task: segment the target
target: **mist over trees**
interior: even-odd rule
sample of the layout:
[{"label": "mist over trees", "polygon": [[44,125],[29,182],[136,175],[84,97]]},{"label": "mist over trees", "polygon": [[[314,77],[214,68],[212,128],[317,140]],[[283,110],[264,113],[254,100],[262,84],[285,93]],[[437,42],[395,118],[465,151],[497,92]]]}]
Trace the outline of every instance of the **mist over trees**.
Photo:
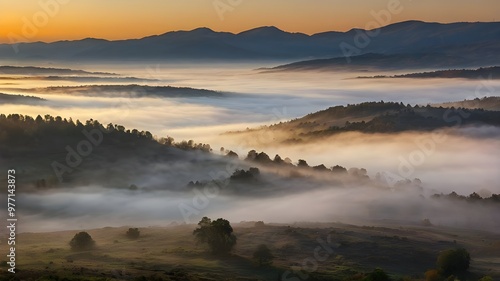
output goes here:
[{"label": "mist over trees", "polygon": [[475,192],[474,192],[467,196],[457,194],[457,193],[453,191],[453,192],[450,193],[445,195],[446,194],[435,194],[431,196],[431,198],[436,199],[445,199],[453,201],[459,201],[471,203],[478,203],[482,202],[491,203],[500,203],[500,194],[493,194],[492,193],[490,197],[484,197]]},{"label": "mist over trees", "polygon": [[145,142],[152,141],[165,145],[185,150],[195,150],[212,151],[208,144],[195,143],[193,140],[176,142],[170,137],[160,138],[156,139],[149,131],[140,131],[136,129],[126,129],[124,126],[110,123],[105,125],[96,120],[90,119],[83,123],[78,120],[69,119],[58,116],[54,117],[48,114],[43,117],[39,115],[35,118],[26,115],[16,114],[0,114],[0,145],[9,145],[14,147],[22,145],[34,145],[35,147],[47,144],[43,141],[49,141],[58,137],[67,139],[73,137],[81,138],[83,129],[89,131],[96,129],[106,134],[107,138],[114,138],[113,142],[130,143],[135,143],[137,140]]}]

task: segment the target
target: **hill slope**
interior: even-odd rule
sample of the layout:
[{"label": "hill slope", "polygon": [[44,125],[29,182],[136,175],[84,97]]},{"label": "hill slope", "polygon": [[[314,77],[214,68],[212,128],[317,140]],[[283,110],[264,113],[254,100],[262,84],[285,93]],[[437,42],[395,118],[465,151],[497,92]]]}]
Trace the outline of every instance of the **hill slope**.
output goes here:
[{"label": "hill slope", "polygon": [[[288,122],[276,124],[262,128],[238,132],[228,132],[232,134],[252,133],[262,130],[269,130],[282,133],[275,136],[282,136],[280,140],[286,142],[293,142],[313,140],[317,138],[345,132],[380,133],[395,133],[405,131],[428,131],[456,126],[481,125],[500,126],[500,111],[488,111],[481,108],[477,109],[455,108],[450,108],[426,106],[413,106],[400,103],[380,101],[382,102],[367,102],[355,105],[339,106],[332,107]],[[484,100],[483,104],[492,101]],[[499,100],[495,96],[493,100]]]},{"label": "hill slope", "polygon": [[432,106],[440,107],[438,106],[447,107],[463,108],[472,109],[477,109],[481,108],[487,110],[496,111],[500,111],[500,97],[495,97],[491,97],[477,98],[473,100],[467,100],[455,102],[443,103],[439,104],[435,104]]},{"label": "hill slope", "polygon": [[21,95],[15,95],[0,93],[0,104],[39,104],[45,101],[46,100],[37,97]]},{"label": "hill slope", "polygon": [[65,86],[41,88],[29,89],[25,90],[34,93],[52,94],[56,93],[89,96],[95,96],[100,97],[104,96],[109,97],[161,97],[165,98],[188,97],[224,97],[226,94],[216,91],[204,89],[198,89],[186,87],[160,86],[152,86],[132,84],[130,85],[97,85],[75,86]]},{"label": "hill slope", "polygon": [[362,79],[367,78],[425,78],[455,78],[478,79],[500,79],[500,67],[497,66],[493,67],[489,67],[474,69],[458,69],[442,70],[429,72],[413,73],[397,75],[389,76],[382,75],[374,76],[363,76],[358,78]]}]

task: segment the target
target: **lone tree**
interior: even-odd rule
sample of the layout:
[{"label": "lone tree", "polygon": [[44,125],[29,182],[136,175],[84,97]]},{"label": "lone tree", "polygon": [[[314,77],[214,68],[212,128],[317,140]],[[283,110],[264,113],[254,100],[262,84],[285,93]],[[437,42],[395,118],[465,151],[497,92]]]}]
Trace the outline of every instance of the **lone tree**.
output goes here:
[{"label": "lone tree", "polygon": [[364,281],[391,281],[391,279],[387,273],[381,269],[380,268],[376,268],[376,269],[367,275],[365,279],[362,280]]},{"label": "lone tree", "polygon": [[308,163],[304,160],[303,159],[299,159],[297,164],[297,168],[298,167],[308,168],[309,167]]},{"label": "lone tree", "polygon": [[127,232],[126,231],[126,236],[131,239],[136,239],[140,236],[140,232],[138,228],[129,228]]},{"label": "lone tree", "polygon": [[460,274],[465,272],[468,270],[470,263],[470,255],[463,247],[458,249],[452,249],[441,252],[437,259],[437,263],[438,269],[443,276],[448,276],[454,274]]},{"label": "lone tree", "polygon": [[253,255],[254,260],[260,265],[258,266],[264,266],[271,265],[274,258],[274,257],[271,252],[271,251],[266,245],[262,244],[257,247],[257,248]]},{"label": "lone tree", "polygon": [[262,221],[257,221],[256,223],[255,221],[254,227],[264,227],[265,225],[266,224]]},{"label": "lone tree", "polygon": [[88,250],[92,249],[95,245],[95,242],[90,235],[86,232],[79,232],[81,233],[77,233],[69,243],[72,250],[75,250],[79,251],[84,250]]},{"label": "lone tree", "polygon": [[193,231],[193,234],[196,238],[199,243],[207,243],[210,249],[213,254],[226,254],[230,252],[236,243],[236,238],[233,233],[233,229],[228,221],[224,219],[220,218],[213,221],[207,217],[203,217],[198,224],[198,228]]}]

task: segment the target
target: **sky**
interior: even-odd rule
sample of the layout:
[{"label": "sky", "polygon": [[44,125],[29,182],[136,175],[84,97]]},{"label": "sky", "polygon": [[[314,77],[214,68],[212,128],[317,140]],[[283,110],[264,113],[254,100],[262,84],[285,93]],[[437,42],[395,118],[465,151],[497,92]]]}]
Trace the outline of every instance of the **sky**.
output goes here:
[{"label": "sky", "polygon": [[392,23],[408,20],[418,20],[445,23],[463,21],[500,21],[500,2],[495,0],[333,0],[111,0],[0,0],[0,43],[42,41],[47,42],[88,38],[101,38],[113,40],[144,37],[176,30],[189,30],[201,27],[208,27],[217,31],[226,31],[235,33],[261,26],[275,26],[286,31],[311,34],[331,30],[346,31],[352,28],[364,28],[375,19],[374,14],[387,14],[382,11],[391,11],[390,6],[394,5],[387,22]]}]

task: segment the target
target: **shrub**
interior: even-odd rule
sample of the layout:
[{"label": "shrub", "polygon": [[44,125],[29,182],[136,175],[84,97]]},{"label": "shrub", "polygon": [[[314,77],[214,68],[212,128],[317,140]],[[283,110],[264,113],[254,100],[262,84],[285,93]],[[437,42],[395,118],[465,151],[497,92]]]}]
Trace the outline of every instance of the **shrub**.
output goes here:
[{"label": "shrub", "polygon": [[438,271],[434,269],[433,270],[429,270],[426,272],[425,273],[425,280],[428,281],[438,281],[442,280],[442,279]]},{"label": "shrub", "polygon": [[255,261],[259,264],[259,266],[271,265],[274,258],[270,250],[266,245],[262,244],[257,247],[257,248],[253,254],[253,257]]},{"label": "shrub", "polygon": [[255,221],[254,227],[264,227],[265,225],[266,224],[262,221],[257,221],[256,223]]},{"label": "shrub", "polygon": [[95,242],[90,235],[86,232],[79,232],[81,233],[77,233],[69,243],[72,250],[88,250],[92,249],[95,245]]},{"label": "shrub", "polygon": [[140,232],[138,228],[129,228],[127,232],[126,231],[126,236],[131,239],[136,239],[140,236]]},{"label": "shrub", "polygon": [[373,272],[369,273],[365,278],[364,281],[389,281],[391,280],[387,273],[381,269],[380,268],[376,268]]},{"label": "shrub", "polygon": [[465,249],[462,248],[458,249],[453,249],[444,251],[438,256],[437,263],[438,268],[440,272],[443,276],[448,276],[454,274],[459,274],[464,272],[468,270],[470,263],[470,255]]}]

